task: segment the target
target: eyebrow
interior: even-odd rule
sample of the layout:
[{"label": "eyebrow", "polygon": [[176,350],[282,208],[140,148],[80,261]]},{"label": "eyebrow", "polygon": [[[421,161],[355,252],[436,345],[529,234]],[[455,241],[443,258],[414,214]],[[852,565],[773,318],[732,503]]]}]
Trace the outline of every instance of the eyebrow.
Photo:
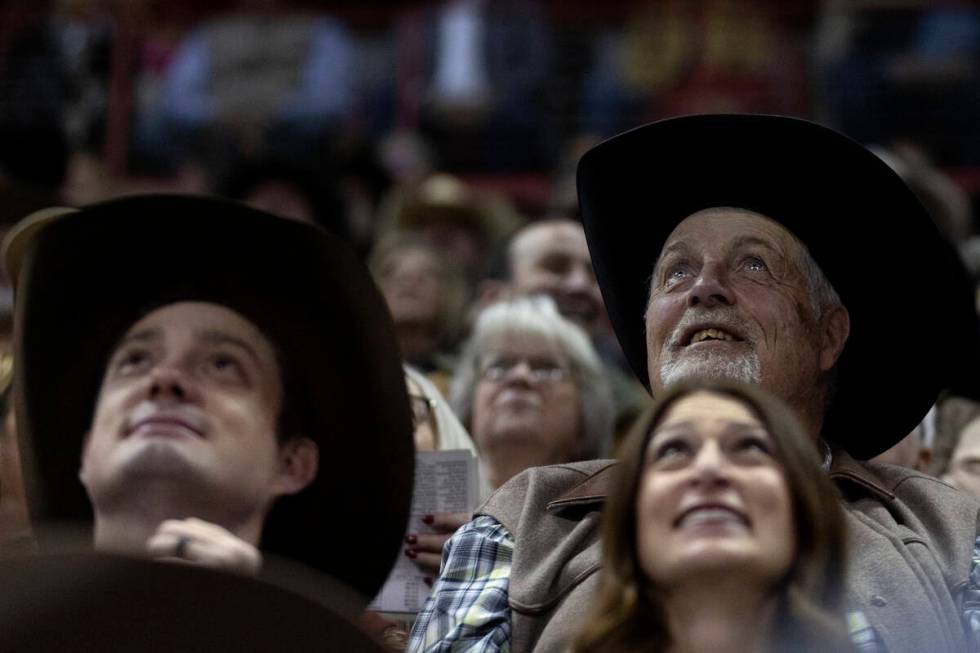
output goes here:
[{"label": "eyebrow", "polygon": [[162,337],[162,331],[158,328],[150,327],[131,333],[125,335],[114,348],[115,351],[132,342],[146,342],[158,340]]},{"label": "eyebrow", "polygon": [[655,262],[653,266],[650,279],[652,280],[656,276],[663,261],[666,258],[670,255],[680,253],[685,254],[691,252],[691,247],[686,241],[680,240],[682,241],[676,241],[664,247]]},{"label": "eyebrow", "polygon": [[256,350],[246,341],[238,337],[221,331],[213,330],[204,330],[195,332],[195,335],[210,344],[224,344],[231,345],[245,352],[257,363],[261,363],[261,360]]},{"label": "eyebrow", "polygon": [[[262,362],[256,350],[245,340],[236,336],[217,330],[200,330],[195,332],[195,336],[209,344],[224,344],[233,346],[243,351],[257,363]],[[162,330],[157,327],[150,327],[126,335],[113,350],[117,351],[128,344],[135,342],[146,343],[160,340],[163,336]]]},{"label": "eyebrow", "polygon": [[663,248],[659,257],[658,256],[657,264],[668,255],[679,252],[686,253],[691,250],[691,246],[686,241],[682,240],[680,241],[676,241],[668,245]]},{"label": "eyebrow", "polygon": [[[747,432],[763,432],[772,439],[772,437],[768,430],[762,424],[750,422],[736,421],[727,424],[723,430],[723,434]],[[660,427],[651,433],[648,443],[651,443],[659,435],[663,434],[668,435],[672,434],[676,431],[683,431],[695,427],[695,423],[690,420],[685,420]]]},{"label": "eyebrow", "polygon": [[748,246],[761,246],[773,252],[780,253],[778,249],[768,240],[755,236],[741,236],[732,241],[731,249],[736,250]]},{"label": "eyebrow", "polygon": [[[671,243],[663,248],[653,267],[653,272],[652,276],[655,276],[662,262],[667,256],[675,254],[688,254],[692,249],[691,245],[685,240],[681,240]],[[765,239],[757,236],[741,236],[734,239],[730,246],[730,250],[737,250],[749,246],[761,246],[775,253],[780,253],[778,249],[774,247],[772,243]]]}]

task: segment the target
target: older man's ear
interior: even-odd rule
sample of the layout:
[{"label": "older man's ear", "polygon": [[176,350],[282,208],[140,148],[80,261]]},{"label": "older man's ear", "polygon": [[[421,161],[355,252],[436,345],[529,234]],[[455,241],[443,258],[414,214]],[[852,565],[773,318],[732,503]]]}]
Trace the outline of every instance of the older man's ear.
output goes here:
[{"label": "older man's ear", "polygon": [[832,369],[841,355],[849,335],[850,327],[849,313],[845,307],[838,305],[827,312],[823,317],[820,327],[821,342],[820,361],[821,370],[826,372]]},{"label": "older man's ear", "polygon": [[276,486],[277,493],[283,495],[296,494],[308,486],[317,476],[319,464],[319,452],[317,444],[309,438],[303,437],[294,437],[282,443],[279,448],[280,466]]}]

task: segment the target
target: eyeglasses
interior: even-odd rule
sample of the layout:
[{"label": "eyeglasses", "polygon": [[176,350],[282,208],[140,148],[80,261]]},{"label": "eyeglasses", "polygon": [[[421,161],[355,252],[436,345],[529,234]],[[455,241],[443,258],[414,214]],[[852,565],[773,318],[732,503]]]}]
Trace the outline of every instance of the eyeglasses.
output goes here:
[{"label": "eyeglasses", "polygon": [[409,396],[411,406],[413,423],[413,428],[417,428],[423,423],[427,421],[434,425],[434,413],[436,400],[420,395],[410,393]]},{"label": "eyeglasses", "polygon": [[530,359],[522,357],[504,357],[493,358],[480,369],[480,379],[490,382],[500,382],[522,363],[527,363],[527,375],[533,383],[557,383],[571,379],[571,372],[554,361],[546,359]]}]

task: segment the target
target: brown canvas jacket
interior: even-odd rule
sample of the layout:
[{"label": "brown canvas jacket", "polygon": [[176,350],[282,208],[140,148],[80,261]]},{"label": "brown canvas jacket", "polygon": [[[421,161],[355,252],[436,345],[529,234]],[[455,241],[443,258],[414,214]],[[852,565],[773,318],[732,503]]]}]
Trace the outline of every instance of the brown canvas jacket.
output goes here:
[{"label": "brown canvas jacket", "polygon": [[[849,530],[850,564],[848,584],[852,606],[861,609],[891,653],[913,653],[969,650],[960,621],[962,594],[969,574],[978,527],[980,503],[936,479],[899,467],[856,462],[843,451],[835,451],[830,475],[841,491]],[[599,522],[601,508],[615,477],[616,461],[603,460],[528,469],[498,490],[477,513],[493,517],[508,529],[515,541],[509,588],[513,651],[566,652],[587,615],[597,586],[600,561]]]},{"label": "brown canvas jacket", "polygon": [[963,612],[963,592],[967,585],[976,545],[980,502],[937,479],[902,467],[856,461],[842,450],[835,450],[829,475],[841,492],[848,526],[849,565],[848,572],[849,601],[853,606],[860,607],[889,651],[970,651],[961,619]]}]

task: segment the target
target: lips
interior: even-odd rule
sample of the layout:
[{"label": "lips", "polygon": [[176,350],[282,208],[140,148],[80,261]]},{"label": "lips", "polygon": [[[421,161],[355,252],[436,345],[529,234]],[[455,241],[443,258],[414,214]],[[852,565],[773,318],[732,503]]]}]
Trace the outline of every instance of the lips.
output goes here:
[{"label": "lips", "polygon": [[690,344],[694,344],[706,341],[712,340],[733,341],[737,339],[734,336],[725,331],[719,329],[709,328],[697,332],[691,337]]},{"label": "lips", "polygon": [[733,525],[747,528],[751,528],[751,523],[746,514],[730,506],[719,504],[702,504],[687,509],[681,512],[674,522],[674,528],[684,528],[720,525]]},{"label": "lips", "polygon": [[693,325],[685,329],[680,340],[682,346],[696,345],[701,343],[717,341],[726,342],[739,342],[744,341],[743,335],[733,328],[720,325],[712,325],[700,324],[698,325]]},{"label": "lips", "polygon": [[150,436],[179,437],[190,437],[203,438],[202,433],[185,421],[174,419],[164,419],[149,419],[143,420],[133,425],[126,433],[127,436],[137,435]]},{"label": "lips", "polygon": [[497,408],[508,408],[514,410],[519,410],[534,409],[539,407],[541,403],[541,397],[536,393],[520,389],[504,388],[494,402]]},{"label": "lips", "polygon": [[162,409],[149,402],[138,405],[127,421],[124,429],[123,436],[142,435],[154,436],[203,438],[205,431],[203,418],[188,411]]}]

